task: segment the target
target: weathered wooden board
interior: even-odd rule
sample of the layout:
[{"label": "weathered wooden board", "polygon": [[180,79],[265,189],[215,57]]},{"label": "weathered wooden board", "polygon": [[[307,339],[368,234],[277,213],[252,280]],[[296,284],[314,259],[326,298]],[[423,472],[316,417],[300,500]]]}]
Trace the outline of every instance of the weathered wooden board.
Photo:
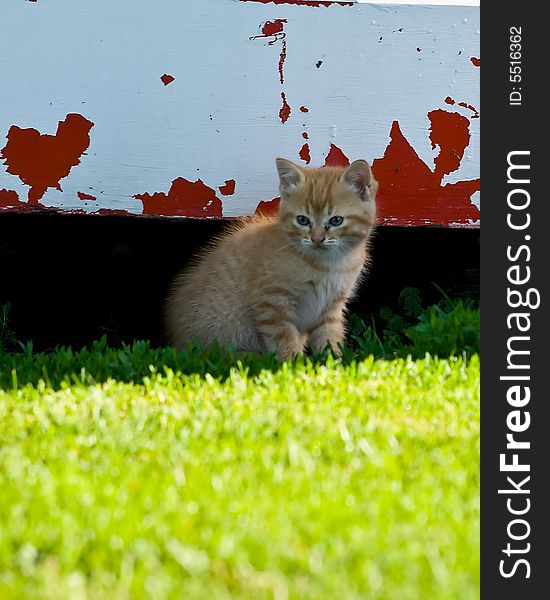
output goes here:
[{"label": "weathered wooden board", "polygon": [[473,2],[392,3],[255,0],[2,0],[0,7],[0,207],[4,210],[26,210],[35,206],[67,211],[201,217],[233,217],[275,208],[278,185],[273,159],[281,155],[304,165],[343,164],[349,159],[366,158],[380,181],[379,220],[383,224],[479,226],[479,7]]}]

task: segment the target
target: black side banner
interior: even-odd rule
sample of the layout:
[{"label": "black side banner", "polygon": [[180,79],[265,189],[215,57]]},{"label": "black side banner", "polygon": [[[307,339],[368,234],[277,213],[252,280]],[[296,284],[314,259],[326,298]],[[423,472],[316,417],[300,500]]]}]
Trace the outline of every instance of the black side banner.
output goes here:
[{"label": "black side banner", "polygon": [[482,177],[481,262],[482,278],[481,479],[481,598],[523,599],[550,597],[549,537],[548,514],[550,510],[550,433],[548,379],[550,372],[549,329],[545,324],[549,306],[550,242],[545,207],[550,201],[547,180],[549,175],[547,138],[550,134],[544,88],[548,80],[547,43],[550,36],[540,4],[532,2],[486,2],[482,3],[482,28],[481,79],[483,123],[481,140],[482,156]]}]

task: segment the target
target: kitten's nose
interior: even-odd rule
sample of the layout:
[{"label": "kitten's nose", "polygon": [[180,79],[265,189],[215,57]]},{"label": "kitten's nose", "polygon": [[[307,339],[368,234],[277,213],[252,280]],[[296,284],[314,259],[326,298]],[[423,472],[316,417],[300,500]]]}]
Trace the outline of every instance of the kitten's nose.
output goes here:
[{"label": "kitten's nose", "polygon": [[311,240],[319,247],[322,245],[326,238],[327,237],[323,234],[315,234],[311,236]]}]

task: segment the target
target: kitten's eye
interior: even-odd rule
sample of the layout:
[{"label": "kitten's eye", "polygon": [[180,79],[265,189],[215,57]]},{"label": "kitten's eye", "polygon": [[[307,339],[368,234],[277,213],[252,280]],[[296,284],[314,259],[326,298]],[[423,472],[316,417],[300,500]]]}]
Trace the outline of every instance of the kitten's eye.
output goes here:
[{"label": "kitten's eye", "polygon": [[297,223],[302,226],[306,226],[310,224],[310,220],[307,216],[303,215],[298,215],[296,218]]},{"label": "kitten's eye", "polygon": [[330,218],[329,223],[332,226],[338,226],[342,224],[344,220],[345,219],[341,216],[332,216],[334,217]]}]

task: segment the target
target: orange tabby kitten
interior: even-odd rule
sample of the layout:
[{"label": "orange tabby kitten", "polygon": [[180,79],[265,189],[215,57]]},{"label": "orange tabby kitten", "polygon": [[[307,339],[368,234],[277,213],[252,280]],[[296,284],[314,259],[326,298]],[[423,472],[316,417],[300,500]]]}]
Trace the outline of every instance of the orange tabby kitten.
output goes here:
[{"label": "orange tabby kitten", "polygon": [[366,161],[358,160],[345,169],[336,167],[304,168],[282,158],[277,158],[281,199],[278,218],[259,218],[242,222],[220,238],[198,258],[196,264],[176,278],[166,304],[167,329],[173,344],[182,349],[192,339],[207,345],[217,341],[224,345],[229,343],[238,351],[276,352],[282,360],[302,352],[306,345],[315,350],[323,350],[328,344],[336,354],[344,338],[344,312],[368,257],[367,243],[375,222],[375,197],[378,186]]}]

